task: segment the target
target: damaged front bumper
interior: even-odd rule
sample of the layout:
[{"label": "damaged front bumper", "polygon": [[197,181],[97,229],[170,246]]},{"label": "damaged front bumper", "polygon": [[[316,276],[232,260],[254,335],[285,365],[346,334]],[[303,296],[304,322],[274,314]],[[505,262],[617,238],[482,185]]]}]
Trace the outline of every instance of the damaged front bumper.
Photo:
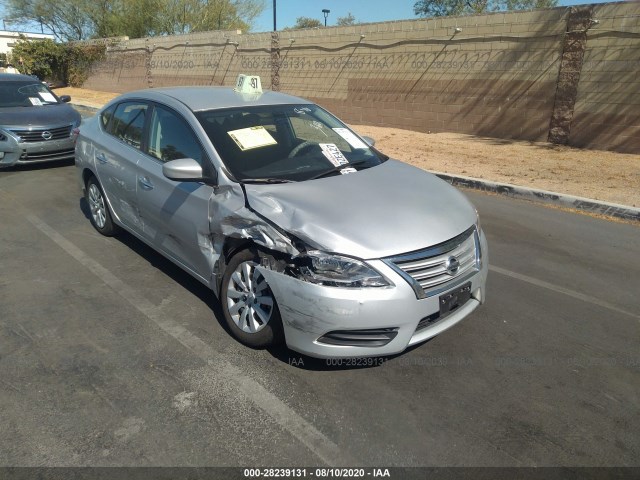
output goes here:
[{"label": "damaged front bumper", "polygon": [[333,358],[383,356],[401,353],[409,346],[425,341],[451,327],[471,313],[484,301],[488,262],[486,237],[482,233],[480,241],[483,257],[479,271],[465,281],[470,283],[471,298],[446,316],[438,317],[440,297],[460,286],[454,285],[437,295],[418,300],[412,287],[400,275],[381,260],[369,261],[367,263],[393,282],[394,286],[370,288],[348,288],[330,287],[309,283],[281,272],[262,267],[258,267],[270,286],[278,303],[288,347],[301,353],[320,358]]}]

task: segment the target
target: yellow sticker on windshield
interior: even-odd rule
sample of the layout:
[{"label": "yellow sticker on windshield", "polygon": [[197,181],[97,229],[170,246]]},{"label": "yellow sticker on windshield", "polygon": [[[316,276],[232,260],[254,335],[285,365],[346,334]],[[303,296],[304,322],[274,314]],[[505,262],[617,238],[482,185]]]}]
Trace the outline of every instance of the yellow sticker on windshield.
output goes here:
[{"label": "yellow sticker on windshield", "polygon": [[258,148],[271,145],[275,145],[278,143],[262,125],[253,127],[229,131],[228,133],[242,151]]}]

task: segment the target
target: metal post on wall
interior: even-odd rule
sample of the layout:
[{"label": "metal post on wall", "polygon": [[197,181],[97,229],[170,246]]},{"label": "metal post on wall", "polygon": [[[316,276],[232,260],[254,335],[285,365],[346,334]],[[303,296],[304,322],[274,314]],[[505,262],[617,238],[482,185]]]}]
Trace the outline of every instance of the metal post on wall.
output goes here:
[{"label": "metal post on wall", "polygon": [[273,31],[277,31],[276,12],[276,0],[273,0]]},{"label": "metal post on wall", "polygon": [[271,91],[280,91],[280,79],[279,75],[280,63],[280,56],[279,35],[277,32],[276,0],[273,0],[273,31],[271,35],[271,51],[270,53],[271,57],[270,61],[271,67]]}]

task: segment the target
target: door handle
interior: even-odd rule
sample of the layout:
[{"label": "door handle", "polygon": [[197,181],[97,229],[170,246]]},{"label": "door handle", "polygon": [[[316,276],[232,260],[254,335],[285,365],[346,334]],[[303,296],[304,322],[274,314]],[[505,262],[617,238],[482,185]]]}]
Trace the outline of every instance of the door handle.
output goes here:
[{"label": "door handle", "polygon": [[154,188],[154,186],[149,179],[145,176],[143,177],[138,177],[138,181],[142,188],[146,190],[150,190]]},{"label": "door handle", "polygon": [[104,164],[108,162],[108,161],[104,153],[100,152],[95,156],[99,163]]}]

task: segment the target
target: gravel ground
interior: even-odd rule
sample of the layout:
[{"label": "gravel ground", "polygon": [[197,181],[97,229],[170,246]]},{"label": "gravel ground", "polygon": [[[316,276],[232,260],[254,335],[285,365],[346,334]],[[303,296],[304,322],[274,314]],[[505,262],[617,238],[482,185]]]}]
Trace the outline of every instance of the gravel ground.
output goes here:
[{"label": "gravel ground", "polygon": [[[375,138],[379,149],[390,156],[427,170],[472,177],[569,194],[636,207],[640,207],[640,154],[624,154],[612,152],[571,148],[547,143],[488,138],[452,133],[439,133],[431,134],[392,128],[357,125],[351,125],[358,133]],[[80,104],[98,107],[118,94],[74,88],[56,89],[58,95],[67,94]]]}]

